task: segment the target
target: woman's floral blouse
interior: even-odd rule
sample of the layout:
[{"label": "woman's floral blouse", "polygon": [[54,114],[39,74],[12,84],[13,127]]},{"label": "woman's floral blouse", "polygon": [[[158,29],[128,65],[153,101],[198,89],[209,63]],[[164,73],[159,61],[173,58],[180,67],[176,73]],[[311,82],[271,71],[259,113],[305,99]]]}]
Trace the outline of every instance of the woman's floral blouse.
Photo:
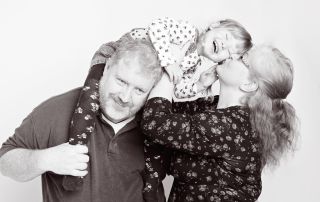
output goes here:
[{"label": "woman's floral blouse", "polygon": [[[218,96],[213,99],[206,99],[202,98],[195,101],[187,102],[181,102],[172,104],[169,100],[162,98],[153,98],[148,101],[144,110],[142,124],[142,129],[151,142],[162,145],[172,150],[169,169],[165,172],[174,176],[174,183],[170,194],[169,201],[179,202],[190,201],[213,201],[217,202],[228,201],[256,201],[260,194],[261,190],[261,175],[260,142],[258,137],[252,129],[250,124],[249,109],[245,107],[238,106],[234,106],[222,109],[217,109],[216,107]],[[162,158],[150,158],[148,171],[162,174],[164,167],[157,160]],[[160,156],[162,152],[160,149]]]}]

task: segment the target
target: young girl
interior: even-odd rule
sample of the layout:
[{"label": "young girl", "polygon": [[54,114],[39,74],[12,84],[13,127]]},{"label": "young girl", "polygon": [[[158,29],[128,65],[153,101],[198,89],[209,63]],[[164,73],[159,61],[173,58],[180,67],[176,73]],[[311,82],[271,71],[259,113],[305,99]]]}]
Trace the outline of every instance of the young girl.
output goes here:
[{"label": "young girl", "polygon": [[224,64],[218,66],[216,70],[220,81],[220,94],[214,100],[204,99],[188,102],[171,103],[173,86],[165,74],[153,89],[145,106],[142,122],[142,130],[153,142],[164,146],[169,150],[173,151],[169,167],[169,173],[174,176],[174,181],[168,201],[173,202],[198,201],[213,201],[217,202],[236,201],[256,201],[261,193],[261,171],[265,165],[275,165],[279,163],[281,157],[289,151],[293,151],[297,133],[297,120],[294,109],[285,99],[292,89],[293,79],[293,68],[291,62],[278,49],[268,46],[259,46],[252,49],[240,59],[227,60]]},{"label": "young girl", "polygon": [[[244,27],[236,21],[229,19],[221,20],[213,23],[208,27],[206,31],[200,34],[198,30],[192,25],[184,21],[179,21],[169,18],[161,18],[152,22],[148,28],[135,28],[121,39],[124,40],[141,39],[150,40],[158,54],[159,61],[176,85],[174,93],[177,99],[190,98],[195,96],[206,89],[194,74],[198,67],[203,69],[198,70],[201,72],[209,68],[201,64],[205,57],[215,63],[221,62],[228,58],[241,56],[247,50],[252,47],[251,37]],[[107,45],[102,45],[96,54],[92,61],[92,65],[104,63],[106,58],[104,54],[110,49]],[[188,49],[186,55],[180,56],[186,52],[178,49],[183,47]],[[178,62],[179,65],[169,66]]]},{"label": "young girl", "polygon": [[[208,86],[193,76],[197,68],[203,68],[201,64],[204,57],[216,63],[226,60],[227,58],[238,57],[248,50],[252,46],[250,34],[237,22],[229,19],[216,22],[210,25],[206,31],[200,34],[196,28],[186,22],[179,22],[169,18],[155,20],[147,29],[134,29],[130,32],[126,34],[117,41],[102,45],[95,54],[92,61],[92,67],[86,80],[70,125],[70,133],[69,144],[86,144],[94,129],[94,123],[92,117],[96,115],[99,107],[98,94],[98,84],[104,68],[106,61],[119,45],[129,40],[150,40],[158,54],[159,61],[166,71],[171,79],[176,83],[175,90],[175,96],[178,98],[188,98],[193,97],[205,90]],[[64,180],[64,186],[66,190],[75,190],[81,187],[82,179],[68,176]],[[155,184],[160,182],[153,174],[149,181],[155,181],[146,184]],[[151,176],[148,172],[146,176]],[[180,50],[181,46],[185,47]],[[148,146],[148,141],[145,145]]]}]

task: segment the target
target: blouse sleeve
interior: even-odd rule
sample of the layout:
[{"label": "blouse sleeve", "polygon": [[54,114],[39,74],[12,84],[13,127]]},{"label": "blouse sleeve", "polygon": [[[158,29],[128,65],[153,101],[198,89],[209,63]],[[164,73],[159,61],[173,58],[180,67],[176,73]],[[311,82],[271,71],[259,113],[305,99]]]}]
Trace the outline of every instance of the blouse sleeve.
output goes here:
[{"label": "blouse sleeve", "polygon": [[231,111],[230,113],[230,117],[216,111],[212,110],[208,112],[198,113],[193,115],[172,113],[172,104],[167,100],[163,98],[154,98],[147,101],[143,115],[142,128],[143,132],[154,142],[165,146],[172,149],[179,150],[195,155],[201,155],[218,157],[222,157],[231,153],[237,149],[243,148],[243,153],[239,153],[239,155],[247,155],[246,153],[253,151],[257,145],[252,145],[250,131],[250,126],[247,119],[245,118],[247,112],[243,111],[244,116],[235,113],[234,118]]},{"label": "blouse sleeve", "polygon": [[154,47],[158,53],[159,59],[162,66],[165,67],[175,63],[176,59],[170,49],[170,43],[180,45],[190,41],[194,42],[196,37],[196,28],[187,22],[183,21],[180,22],[170,18],[165,18],[160,18],[152,22],[149,28],[148,34],[150,39],[154,46]]},{"label": "blouse sleeve", "polygon": [[218,96],[208,96],[210,97],[205,97],[199,98],[196,100],[192,101],[178,102],[174,102],[172,103],[172,107],[173,113],[176,113],[193,115],[196,113],[212,110],[214,110],[216,107],[218,100]]}]

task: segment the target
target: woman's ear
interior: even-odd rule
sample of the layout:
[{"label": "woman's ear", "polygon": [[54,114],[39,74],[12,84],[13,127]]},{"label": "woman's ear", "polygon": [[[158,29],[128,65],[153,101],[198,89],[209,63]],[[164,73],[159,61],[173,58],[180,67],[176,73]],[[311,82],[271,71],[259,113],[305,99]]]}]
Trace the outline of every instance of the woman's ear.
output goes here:
[{"label": "woman's ear", "polygon": [[258,89],[258,85],[255,81],[251,81],[251,82],[240,85],[240,89],[245,92],[249,92],[248,93],[256,91]]}]

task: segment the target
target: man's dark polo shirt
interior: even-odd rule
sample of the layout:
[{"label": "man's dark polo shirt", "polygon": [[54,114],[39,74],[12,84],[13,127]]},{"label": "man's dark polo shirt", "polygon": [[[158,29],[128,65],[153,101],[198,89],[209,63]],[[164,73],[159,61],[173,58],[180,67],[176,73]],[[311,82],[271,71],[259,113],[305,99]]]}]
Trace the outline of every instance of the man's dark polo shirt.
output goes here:
[{"label": "man's dark polo shirt", "polygon": [[[143,183],[141,173],[144,167],[143,141],[143,137],[138,127],[136,120],[130,122],[115,135],[111,126],[100,117],[96,117],[96,123],[95,133],[91,136],[88,145],[89,149],[90,163],[88,169],[88,174],[84,179],[84,185],[81,191],[71,192],[64,191],[62,187],[62,176],[49,172],[42,174],[42,180],[43,200],[46,202],[57,202],[61,201],[72,202],[103,202],[107,201],[114,202],[143,202],[142,195]],[[5,142],[0,150],[0,157],[8,151],[16,148],[39,149],[43,149],[61,144],[68,141],[68,131],[71,118],[74,109],[79,95],[80,89],[76,89],[52,98],[39,105],[22,123],[15,131],[15,134]]]}]

